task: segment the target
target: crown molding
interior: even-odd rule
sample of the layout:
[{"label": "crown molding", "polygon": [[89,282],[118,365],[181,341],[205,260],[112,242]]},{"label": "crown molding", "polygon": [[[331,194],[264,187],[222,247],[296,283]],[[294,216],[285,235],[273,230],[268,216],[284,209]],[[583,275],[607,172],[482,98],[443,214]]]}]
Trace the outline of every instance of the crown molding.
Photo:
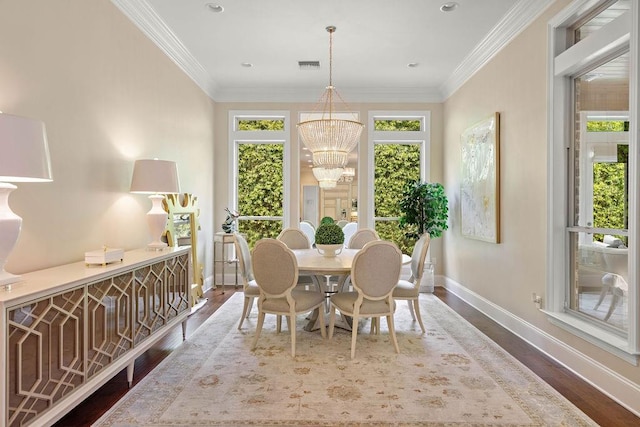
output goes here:
[{"label": "crown molding", "polygon": [[525,0],[519,0],[508,12],[505,16],[456,68],[449,79],[444,82],[440,88],[444,101],[452,95],[469,79],[484,66],[503,48],[507,45],[545,11],[556,0],[539,0],[535,1]]},{"label": "crown molding", "polygon": [[[322,92],[319,88],[307,88],[277,87],[273,88],[253,87],[232,87],[228,88],[220,88],[216,93],[215,102],[280,102],[303,103],[313,103],[317,102]],[[409,87],[405,88],[350,88],[340,89],[341,96],[349,101],[348,104],[363,103],[439,103],[443,101],[442,95],[437,88],[426,88]]]},{"label": "crown molding", "polygon": [[[426,88],[422,87],[394,89],[380,88],[345,88],[341,91],[352,102],[395,102],[400,103],[423,102],[442,102],[449,97],[486,64],[504,47],[550,6],[555,0],[519,0],[505,16],[458,66],[449,79],[437,88]],[[224,88],[219,86],[214,79],[195,58],[162,20],[146,0],[110,0],[117,7],[213,100],[217,102],[316,102],[319,95],[315,89],[307,88],[258,88],[242,87]]]},{"label": "crown molding", "polygon": [[127,17],[148,37],[188,76],[213,100],[217,88],[217,84],[210,75],[181,42],[179,39],[166,25],[151,6],[144,0],[110,0],[114,5]]}]

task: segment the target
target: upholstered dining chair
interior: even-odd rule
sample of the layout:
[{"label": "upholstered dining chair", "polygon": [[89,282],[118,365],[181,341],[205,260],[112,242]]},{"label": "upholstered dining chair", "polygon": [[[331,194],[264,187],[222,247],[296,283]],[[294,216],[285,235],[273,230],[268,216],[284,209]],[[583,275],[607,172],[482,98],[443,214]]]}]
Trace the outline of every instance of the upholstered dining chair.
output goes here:
[{"label": "upholstered dining chair", "polygon": [[345,248],[349,247],[349,242],[355,233],[358,229],[358,223],[356,222],[350,222],[348,223],[343,228],[342,226],[342,231],[344,234],[344,246]]},{"label": "upholstered dining chair", "polygon": [[251,253],[247,242],[243,236],[239,233],[234,233],[234,243],[237,253],[238,263],[240,270],[243,283],[244,301],[243,309],[238,328],[241,329],[244,319],[248,317],[255,298],[259,297],[260,293],[259,288],[254,278],[252,267]]},{"label": "upholstered dining chair", "polygon": [[358,224],[355,222],[348,222],[342,229],[342,230],[344,234],[344,248],[348,247],[348,244],[351,239],[351,238],[358,229]]},{"label": "upholstered dining chair", "polygon": [[430,238],[427,232],[416,242],[413,250],[411,260],[411,277],[407,280],[399,280],[393,292],[393,298],[396,300],[407,300],[412,317],[415,322],[416,318],[424,334],[426,331],[421,316],[419,306],[419,292],[420,284],[424,271],[426,257],[430,242]]},{"label": "upholstered dining chair", "polygon": [[347,243],[347,248],[356,249],[362,249],[366,243],[376,240],[381,240],[378,234],[375,230],[368,228],[363,228],[356,231],[348,242],[344,241]]},{"label": "upholstered dining chair", "polygon": [[[282,241],[289,249],[309,249],[312,247],[310,242],[305,233],[301,229],[295,228],[286,228],[281,231],[276,240]],[[309,275],[303,275],[299,277],[298,285],[306,287],[312,285],[319,289],[318,281],[315,276]]]},{"label": "upholstered dining chair", "polygon": [[358,322],[360,318],[375,318],[386,317],[389,331],[396,353],[400,352],[396,337],[393,317],[395,306],[392,294],[393,290],[399,279],[402,260],[402,254],[394,242],[380,240],[367,243],[354,257],[351,270],[351,278],[355,292],[339,292],[330,297],[331,307],[329,329],[329,339],[332,339],[337,309],[344,315],[353,317],[351,348],[351,358],[355,358],[355,349],[358,330]]},{"label": "upholstered dining chair", "polygon": [[311,247],[314,247],[313,246],[315,242],[315,227],[309,222],[305,221],[301,221],[300,224],[300,230],[305,234],[309,241]]},{"label": "upholstered dining chair", "polygon": [[[350,249],[362,249],[367,242],[381,239],[378,234],[375,230],[368,228],[363,228],[356,231],[351,237],[349,241],[345,241],[345,246]],[[342,288],[343,290],[347,290],[351,285],[350,275],[347,275],[343,283]]]},{"label": "upholstered dining chair", "polygon": [[290,249],[307,249],[311,248],[311,244],[304,232],[297,228],[287,228],[283,229],[277,237],[277,240],[281,241]]},{"label": "upholstered dining chair", "polygon": [[310,291],[297,288],[298,274],[297,262],[294,253],[282,242],[275,239],[261,239],[254,246],[252,257],[254,277],[260,290],[260,295],[258,299],[258,321],[252,348],[255,349],[261,332],[266,314],[274,314],[280,316],[287,316],[288,323],[291,336],[291,355],[295,358],[296,344],[296,314],[306,313],[318,308],[322,338],[326,337],[324,318],[324,310],[320,307],[324,302],[324,295],[316,290]]}]

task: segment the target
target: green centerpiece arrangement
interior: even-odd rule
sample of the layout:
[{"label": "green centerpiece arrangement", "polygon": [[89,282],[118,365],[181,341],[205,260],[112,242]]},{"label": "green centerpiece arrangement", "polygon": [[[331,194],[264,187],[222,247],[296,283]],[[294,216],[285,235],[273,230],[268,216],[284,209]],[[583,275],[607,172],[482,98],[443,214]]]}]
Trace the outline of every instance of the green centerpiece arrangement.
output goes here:
[{"label": "green centerpiece arrangement", "polygon": [[320,253],[327,257],[333,257],[340,253],[343,247],[344,241],[344,234],[341,227],[335,223],[333,219],[329,217],[324,217],[317,229],[315,235],[315,241],[316,247]]}]

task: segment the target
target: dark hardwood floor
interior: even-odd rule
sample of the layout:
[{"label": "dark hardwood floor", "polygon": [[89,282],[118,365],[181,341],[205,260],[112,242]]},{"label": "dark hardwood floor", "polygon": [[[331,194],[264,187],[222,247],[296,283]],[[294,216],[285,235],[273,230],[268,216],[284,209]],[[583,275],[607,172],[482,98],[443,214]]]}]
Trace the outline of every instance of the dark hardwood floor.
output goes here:
[{"label": "dark hardwood floor", "polygon": [[[435,295],[557,390],[601,426],[640,426],[640,419],[568,370],[544,355],[528,344],[494,322],[443,288],[437,287]],[[58,422],[55,427],[72,427],[89,426],[128,392],[128,386],[124,369]],[[134,384],[138,382],[183,342],[181,327],[177,327],[148,351],[135,360]],[[187,330],[189,336],[236,291],[231,287],[227,287],[223,295],[220,289],[208,291],[205,295],[208,299],[207,303],[189,318]]]}]

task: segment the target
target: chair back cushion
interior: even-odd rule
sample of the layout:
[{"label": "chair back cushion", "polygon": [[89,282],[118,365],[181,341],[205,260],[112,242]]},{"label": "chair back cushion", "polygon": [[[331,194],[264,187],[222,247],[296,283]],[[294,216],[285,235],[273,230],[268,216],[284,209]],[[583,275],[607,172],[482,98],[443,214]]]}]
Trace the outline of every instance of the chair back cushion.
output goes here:
[{"label": "chair back cushion", "polygon": [[281,296],[296,286],[298,279],[297,262],[294,254],[283,242],[273,239],[261,239],[255,245],[252,256],[253,272],[257,283],[260,288],[267,296],[272,297]]},{"label": "chair back cushion", "polygon": [[344,246],[347,247],[352,237],[356,232],[358,229],[358,224],[355,222],[349,222],[341,229],[343,229],[344,237]]},{"label": "chair back cushion", "polygon": [[309,240],[305,234],[299,229],[295,228],[288,228],[281,231],[281,232],[276,239],[282,242],[290,249],[307,249],[311,248],[311,244]]},{"label": "chair back cushion", "polygon": [[254,280],[253,269],[252,271],[251,253],[247,242],[245,238],[239,233],[234,233],[235,241],[235,245],[237,253],[240,268],[242,276],[245,282],[245,285]]},{"label": "chair back cushion", "polygon": [[368,228],[364,228],[355,232],[351,238],[348,242],[348,248],[355,249],[362,249],[366,243],[376,240],[380,239],[376,231]]},{"label": "chair back cushion", "polygon": [[390,295],[399,279],[400,275],[402,259],[402,255],[395,243],[383,240],[378,240],[367,243],[355,256],[352,264],[351,275],[351,280],[354,287],[357,291],[363,294],[365,298],[373,300],[382,299]]},{"label": "chair back cushion", "polygon": [[305,234],[308,239],[311,246],[315,243],[315,229],[311,223],[305,221],[301,221],[300,224],[300,230]]},{"label": "chair back cushion", "polygon": [[430,242],[430,237],[428,233],[425,233],[416,243],[413,250],[412,254],[411,265],[411,269],[413,281],[415,283],[420,281],[423,274],[426,257],[428,250]]}]

